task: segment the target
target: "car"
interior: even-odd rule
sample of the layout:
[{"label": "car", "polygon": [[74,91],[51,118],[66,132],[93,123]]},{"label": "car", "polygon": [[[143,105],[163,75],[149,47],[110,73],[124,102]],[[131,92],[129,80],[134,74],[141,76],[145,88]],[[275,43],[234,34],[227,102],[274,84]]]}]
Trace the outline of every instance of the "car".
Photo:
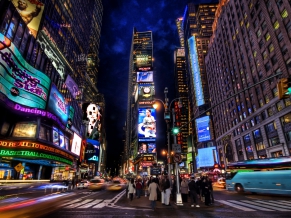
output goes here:
[{"label": "car", "polygon": [[98,190],[104,189],[105,187],[105,181],[102,179],[91,179],[88,185],[88,189],[93,191]]},{"label": "car", "polygon": [[77,183],[77,189],[81,189],[88,188],[89,182],[87,180],[83,180]]},{"label": "car", "polygon": [[124,189],[125,186],[124,183],[123,183],[119,180],[113,180],[112,182],[107,185],[107,190],[112,191],[118,191]]},{"label": "car", "polygon": [[221,177],[222,178],[218,178],[216,183],[215,181],[213,184],[214,187],[223,188],[225,189],[226,187],[226,183],[225,178]]}]

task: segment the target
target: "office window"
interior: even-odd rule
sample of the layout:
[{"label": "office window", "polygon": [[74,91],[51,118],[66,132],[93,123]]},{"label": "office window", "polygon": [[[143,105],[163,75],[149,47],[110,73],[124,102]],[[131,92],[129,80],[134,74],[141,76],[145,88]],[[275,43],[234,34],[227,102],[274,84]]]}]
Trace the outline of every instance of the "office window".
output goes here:
[{"label": "office window", "polygon": [[288,13],[286,9],[285,9],[281,12],[281,16],[283,19],[288,17]]},{"label": "office window", "polygon": [[272,43],[268,46],[268,47],[270,54],[274,49],[274,47]]},{"label": "office window", "polygon": [[276,106],[278,111],[281,111],[283,108],[283,101],[282,103],[281,101],[277,103]]},{"label": "office window", "polygon": [[265,35],[265,39],[267,42],[270,38],[270,35],[271,34],[267,33]]},{"label": "office window", "polygon": [[271,146],[275,146],[281,143],[280,142],[280,141],[278,136],[271,138],[267,141],[269,141],[269,145]]},{"label": "office window", "polygon": [[281,31],[277,36],[278,41],[281,42],[283,39],[283,35]]},{"label": "office window", "polygon": [[253,131],[253,135],[255,139],[261,138],[262,137],[260,129],[257,129]]},{"label": "office window", "polygon": [[273,26],[276,31],[279,27],[280,26],[278,21],[275,21],[274,25]]},{"label": "office window", "polygon": [[267,109],[268,115],[269,117],[273,115],[274,114],[273,111],[272,107],[271,107]]},{"label": "office window", "polygon": [[274,122],[272,122],[266,125],[265,126],[267,134],[268,133],[273,132],[277,130],[276,125],[276,123]]},{"label": "office window", "polygon": [[256,149],[257,151],[264,150],[266,148],[263,142],[259,142],[257,143],[256,144]]},{"label": "office window", "polygon": [[251,134],[246,134],[248,135],[243,136],[244,143],[246,143],[251,142],[250,135]]}]

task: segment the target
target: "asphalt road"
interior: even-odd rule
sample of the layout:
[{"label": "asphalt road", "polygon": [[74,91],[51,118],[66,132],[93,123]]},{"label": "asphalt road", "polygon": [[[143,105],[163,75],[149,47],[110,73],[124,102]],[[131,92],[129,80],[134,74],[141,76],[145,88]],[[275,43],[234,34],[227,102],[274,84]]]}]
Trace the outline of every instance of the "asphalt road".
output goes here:
[{"label": "asphalt road", "polygon": [[134,199],[131,203],[125,196],[125,190],[116,192],[108,191],[105,190],[94,192],[85,189],[83,190],[77,190],[66,192],[58,192],[47,194],[42,197],[32,198],[26,201],[19,201],[18,206],[8,205],[4,211],[0,199],[0,218],[11,218],[15,217],[28,218],[85,218],[102,217],[106,218],[121,217],[176,217],[180,218],[193,217],[214,217],[212,218],[231,217],[253,217],[257,218],[262,217],[266,218],[283,217],[290,217],[291,211],[291,197],[284,196],[243,194],[232,193],[222,189],[216,189],[214,192],[215,204],[210,206],[206,206],[200,201],[200,208],[192,208],[190,203],[186,203],[182,206],[177,206],[173,201],[170,206],[164,206],[158,201],[156,211],[150,210],[150,204],[148,197],[142,196],[141,199]]}]

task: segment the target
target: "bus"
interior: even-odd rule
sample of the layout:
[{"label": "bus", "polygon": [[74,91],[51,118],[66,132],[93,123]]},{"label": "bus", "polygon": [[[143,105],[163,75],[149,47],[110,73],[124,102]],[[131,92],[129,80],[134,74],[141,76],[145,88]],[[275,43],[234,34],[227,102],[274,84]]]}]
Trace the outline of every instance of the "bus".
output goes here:
[{"label": "bus", "polygon": [[277,194],[291,195],[291,156],[286,157],[270,158],[263,159],[251,160],[230,163],[228,164],[226,174],[226,190],[235,191],[239,193],[248,192],[256,193]]}]

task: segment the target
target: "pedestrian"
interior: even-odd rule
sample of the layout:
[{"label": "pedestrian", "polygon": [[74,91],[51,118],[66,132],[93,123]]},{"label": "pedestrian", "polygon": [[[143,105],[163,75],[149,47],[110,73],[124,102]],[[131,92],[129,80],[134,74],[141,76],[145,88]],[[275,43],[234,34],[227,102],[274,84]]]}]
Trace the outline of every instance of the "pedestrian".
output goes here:
[{"label": "pedestrian", "polygon": [[76,182],[75,178],[74,177],[72,180],[72,186],[74,190]]},{"label": "pedestrian", "polygon": [[198,177],[196,183],[196,193],[198,198],[201,199],[202,202],[202,196],[201,183],[201,179],[202,178]]},{"label": "pedestrian", "polygon": [[135,184],[134,183],[134,179],[132,178],[128,184],[128,194],[131,202],[133,200],[133,196],[136,191]]},{"label": "pedestrian", "polygon": [[155,178],[154,178],[150,184],[148,188],[149,194],[149,199],[151,202],[151,206],[152,210],[155,210],[157,197],[157,189],[159,188],[157,182],[158,182],[157,180],[159,179]]},{"label": "pedestrian", "polygon": [[163,200],[165,205],[168,206],[170,206],[170,197],[171,191],[170,182],[168,178],[166,176],[163,183],[163,190],[162,188],[163,192],[161,193],[165,193],[161,195],[163,196],[164,195],[164,200]]},{"label": "pedestrian", "polygon": [[210,204],[214,204],[213,188],[212,181],[211,179],[207,179],[208,181],[210,196]]},{"label": "pedestrian", "polygon": [[171,189],[172,200],[175,201],[176,199],[177,185],[176,179],[174,176],[172,179],[172,191]]},{"label": "pedestrian", "polygon": [[200,207],[198,203],[197,192],[197,186],[195,181],[195,177],[191,177],[190,180],[190,182],[188,184],[189,192],[190,190],[191,202],[192,202],[191,207],[194,207],[196,204],[196,207]]},{"label": "pedestrian", "polygon": [[207,178],[203,178],[203,180],[201,184],[202,192],[202,196],[204,196],[205,204],[206,206],[210,206],[210,197],[209,184],[206,179]]},{"label": "pedestrian", "polygon": [[142,184],[139,178],[136,183],[136,188],[137,198],[140,198],[142,191]]},{"label": "pedestrian", "polygon": [[182,197],[182,201],[183,203],[187,203],[188,199],[188,188],[189,190],[188,185],[188,183],[186,179],[187,178],[183,178],[182,182],[181,183],[181,189],[180,187]]}]

